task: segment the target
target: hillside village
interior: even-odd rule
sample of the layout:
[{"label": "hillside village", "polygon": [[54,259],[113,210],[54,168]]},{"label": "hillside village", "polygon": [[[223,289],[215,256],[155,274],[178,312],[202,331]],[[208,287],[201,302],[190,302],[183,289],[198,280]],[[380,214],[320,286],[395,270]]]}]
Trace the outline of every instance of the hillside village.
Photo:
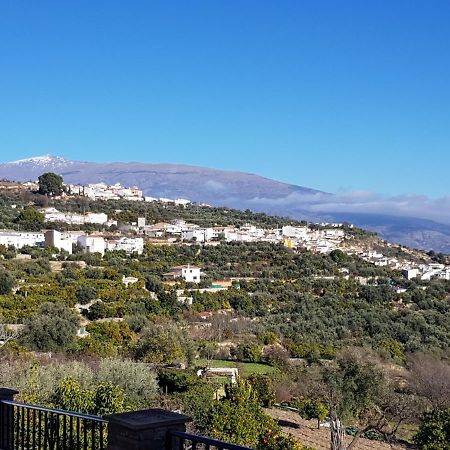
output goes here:
[{"label": "hillside village", "polygon": [[[190,223],[180,218],[173,218],[170,222],[147,223],[145,217],[138,217],[136,222],[126,223],[110,219],[106,213],[58,211],[55,207],[40,208],[46,223],[60,223],[68,226],[89,224],[101,226],[105,230],[96,232],[44,230],[37,232],[31,232],[11,230],[0,230],[0,244],[18,249],[25,246],[52,247],[71,254],[73,245],[80,245],[85,253],[99,253],[104,256],[105,251],[122,250],[130,254],[135,252],[141,255],[146,241],[170,245],[175,244],[188,245],[192,243],[198,243],[206,245],[218,245],[222,242],[265,242],[282,245],[294,250],[304,249],[315,253],[328,254],[335,250],[340,250],[350,255],[356,255],[376,266],[389,268],[401,271],[407,279],[419,278],[424,281],[432,279],[450,280],[450,265],[430,261],[423,253],[421,261],[404,254],[400,257],[388,256],[355,240],[351,224],[333,223],[307,224],[300,226],[287,225],[274,228],[265,228],[249,223],[236,227],[231,225],[204,227],[194,223]],[[145,196],[138,187],[125,188],[119,184],[111,186],[101,183],[85,185],[67,185],[63,198],[86,197],[93,201],[123,200],[175,205],[185,207],[193,203],[186,199],[170,199]],[[34,191],[38,189],[38,182],[27,182],[23,183],[3,183],[0,188],[4,190],[18,188]],[[393,244],[384,243],[387,249],[397,247]],[[114,226],[114,231],[107,230]],[[210,205],[199,205],[206,208]]]}]

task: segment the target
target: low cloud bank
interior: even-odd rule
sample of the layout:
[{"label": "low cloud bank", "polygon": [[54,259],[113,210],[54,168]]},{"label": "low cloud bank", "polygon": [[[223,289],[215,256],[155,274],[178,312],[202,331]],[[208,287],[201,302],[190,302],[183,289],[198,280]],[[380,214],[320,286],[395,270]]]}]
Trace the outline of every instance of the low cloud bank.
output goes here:
[{"label": "low cloud bank", "polygon": [[409,195],[387,196],[365,191],[353,191],[335,194],[316,193],[310,194],[292,193],[285,197],[275,198],[255,197],[246,201],[250,205],[260,209],[264,207],[283,207],[287,209],[297,208],[317,215],[325,213],[356,213],[390,215],[401,217],[413,217],[431,220],[450,225],[450,196],[439,198],[432,198],[420,195]]}]

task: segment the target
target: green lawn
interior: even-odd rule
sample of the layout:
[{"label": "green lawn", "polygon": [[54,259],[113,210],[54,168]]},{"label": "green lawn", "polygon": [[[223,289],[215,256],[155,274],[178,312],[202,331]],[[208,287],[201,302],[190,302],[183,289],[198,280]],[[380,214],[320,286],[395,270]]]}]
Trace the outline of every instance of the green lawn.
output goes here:
[{"label": "green lawn", "polygon": [[[278,369],[265,364],[255,363],[250,363],[240,362],[225,360],[212,360],[210,363],[210,367],[222,367],[231,368],[236,367],[239,371],[240,376],[246,377],[252,374],[267,374],[276,372]],[[197,366],[203,367],[207,365],[206,360],[201,360],[201,359],[196,362]]]}]

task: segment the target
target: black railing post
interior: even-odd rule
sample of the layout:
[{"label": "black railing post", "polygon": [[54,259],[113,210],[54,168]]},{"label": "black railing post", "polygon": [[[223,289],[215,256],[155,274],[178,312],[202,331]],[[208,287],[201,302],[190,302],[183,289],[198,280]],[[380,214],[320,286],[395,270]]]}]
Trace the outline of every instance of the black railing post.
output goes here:
[{"label": "black railing post", "polygon": [[14,396],[18,394],[19,392],[13,389],[5,388],[0,388],[0,445],[2,450],[11,450],[14,446],[14,407],[10,405],[3,403],[4,400],[9,401],[14,401]]},{"label": "black railing post", "polygon": [[139,411],[112,415],[104,417],[108,420],[108,439],[107,450],[164,450],[168,449],[172,450],[168,442],[171,432],[176,431],[185,431],[187,422],[191,421],[190,417],[173,412],[160,409],[150,409]]}]

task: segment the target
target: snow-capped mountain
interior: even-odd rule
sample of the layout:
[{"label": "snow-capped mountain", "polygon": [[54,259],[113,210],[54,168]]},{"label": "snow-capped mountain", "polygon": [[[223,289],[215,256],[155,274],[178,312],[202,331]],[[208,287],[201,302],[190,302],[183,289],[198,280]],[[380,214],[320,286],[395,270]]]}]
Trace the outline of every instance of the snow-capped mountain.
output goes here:
[{"label": "snow-capped mountain", "polygon": [[200,167],[176,164],[154,164],[134,162],[127,162],[99,163],[68,160],[59,156],[43,155],[0,164],[0,178],[22,181],[35,180],[44,172],[53,171],[63,176],[64,180],[69,183],[92,183],[103,182],[113,184],[118,182],[128,186],[138,185],[148,195],[171,198],[187,197],[195,201],[219,204],[225,204],[223,200],[228,199],[234,204],[240,199],[250,199],[255,196],[276,198],[295,192],[313,193],[317,191],[268,179],[257,175],[239,172],[233,172]]},{"label": "snow-capped mountain", "polygon": [[63,167],[71,164],[74,162],[65,159],[64,157],[49,155],[36,156],[24,159],[21,159],[7,163],[6,164],[22,166],[35,166],[43,168],[48,168]]},{"label": "snow-capped mountain", "polygon": [[[97,163],[68,160],[59,156],[43,155],[0,164],[0,178],[21,181],[35,180],[43,173],[51,171],[62,175],[66,183],[93,183],[104,182],[109,184],[120,183],[126,186],[139,186],[145,194],[154,197],[177,198],[188,198],[197,202],[252,210],[315,221],[348,221],[365,228],[374,230],[386,239],[413,247],[429,249],[450,253],[450,225],[415,217],[401,217],[379,213],[369,214],[363,211],[340,212],[331,208],[339,200],[332,194],[328,194],[304,187],[289,184],[247,173],[176,164],[153,164],[134,162]],[[327,210],[321,210],[321,204],[313,205],[315,197],[327,200]]]}]

